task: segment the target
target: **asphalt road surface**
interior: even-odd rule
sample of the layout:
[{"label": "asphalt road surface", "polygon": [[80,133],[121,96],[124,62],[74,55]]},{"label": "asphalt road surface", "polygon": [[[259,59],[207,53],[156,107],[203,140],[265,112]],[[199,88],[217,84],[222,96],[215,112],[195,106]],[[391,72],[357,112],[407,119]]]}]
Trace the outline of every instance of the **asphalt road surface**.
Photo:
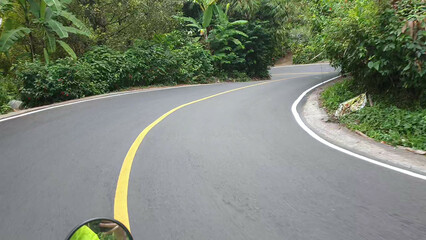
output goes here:
[{"label": "asphalt road surface", "polygon": [[[291,105],[303,91],[320,82],[338,75],[327,64],[278,68],[271,69],[272,80],[287,79],[224,94],[183,108],[170,115],[150,131],[135,156],[129,182],[128,205],[131,229],[135,239],[218,239],[359,240],[422,240],[426,239],[426,182],[355,158],[336,151],[316,141],[301,129],[291,114]],[[49,110],[6,121],[0,123],[0,239],[63,239],[74,226],[87,219],[95,217],[113,217],[115,190],[123,159],[133,142],[143,129],[167,111],[183,104],[218,93],[253,84],[249,83],[226,83],[152,91],[91,101]]]}]

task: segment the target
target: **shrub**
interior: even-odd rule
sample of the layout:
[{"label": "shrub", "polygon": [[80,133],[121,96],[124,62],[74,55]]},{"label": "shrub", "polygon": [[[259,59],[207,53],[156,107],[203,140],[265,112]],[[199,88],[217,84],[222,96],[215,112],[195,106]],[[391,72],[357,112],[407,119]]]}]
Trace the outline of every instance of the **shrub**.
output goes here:
[{"label": "shrub", "polygon": [[173,51],[175,57],[177,61],[179,70],[177,76],[176,74],[177,80],[176,78],[177,83],[205,83],[209,82],[214,72],[213,63],[213,58],[209,52],[205,50],[201,44],[198,43],[194,43],[189,45],[185,46],[180,49]]},{"label": "shrub", "polygon": [[126,73],[129,77],[129,84],[133,86],[141,85],[164,84],[195,83],[200,83],[207,82],[213,73],[213,66],[212,64],[213,58],[209,52],[203,49],[202,45],[198,43],[178,32],[156,36],[153,41],[139,41],[125,53],[126,67]]},{"label": "shrub", "polygon": [[324,28],[326,52],[332,63],[336,66],[341,67],[343,71],[352,73],[358,81],[362,82],[369,90],[382,92],[391,89],[404,89],[415,98],[419,98],[426,88],[426,69],[424,65],[426,58],[426,30],[426,6],[419,0],[403,0],[397,2],[393,7],[389,2],[363,1],[356,1],[344,3],[340,3],[334,7],[335,14]]},{"label": "shrub", "polygon": [[194,43],[179,33],[174,33],[156,36],[152,41],[142,40],[138,41],[124,53],[104,47],[97,47],[86,53],[83,57],[76,61],[68,58],[55,61],[48,65],[37,61],[32,63],[23,63],[17,67],[16,78],[24,84],[21,93],[22,99],[30,106],[34,106],[105,93],[113,90],[136,86],[159,85],[166,85],[182,83],[203,83],[208,82],[214,71],[212,63],[213,59],[210,53],[204,49],[199,43]]},{"label": "shrub", "polygon": [[[267,22],[257,21],[252,21],[247,24],[237,26],[228,25],[223,28],[219,26],[211,32],[209,38],[210,48],[212,49],[216,70],[230,77],[246,79],[246,76],[252,77],[265,78],[269,78],[269,66],[273,65],[273,57],[274,49],[272,36],[272,32],[266,27]],[[246,73],[245,77],[241,76]],[[241,72],[237,74],[236,72]]]},{"label": "shrub", "polygon": [[274,48],[273,41],[272,37],[273,33],[268,27],[268,22],[262,21],[252,21],[245,25],[241,26],[241,30],[247,34],[248,38],[240,38],[240,40],[245,47],[245,48],[240,50],[243,57],[244,55],[245,61],[244,72],[246,72],[249,77],[268,78],[269,76],[269,66],[272,66],[274,62],[273,56],[274,54]]},{"label": "shrub", "polygon": [[120,52],[109,48],[104,46],[99,46],[86,53],[81,60],[91,66],[95,72],[93,81],[107,85],[105,91],[110,90],[108,91],[119,89],[126,86],[122,86],[121,79],[124,71],[123,67],[125,64],[125,60],[124,55]]},{"label": "shrub", "polygon": [[122,77],[122,83],[126,86],[144,86],[157,84],[177,84],[176,75],[178,72],[178,64],[171,49],[166,46],[147,41],[137,41],[134,46],[125,53],[126,64],[125,69],[125,76]]},{"label": "shrub", "polygon": [[68,100],[98,94],[104,93],[106,88],[106,84],[94,81],[96,73],[90,64],[83,61],[74,61],[71,59],[67,58],[58,60],[47,66],[39,62],[30,63],[26,63],[19,67],[16,72],[17,78],[23,81],[23,89],[21,92],[22,99],[30,106],[34,106]]}]

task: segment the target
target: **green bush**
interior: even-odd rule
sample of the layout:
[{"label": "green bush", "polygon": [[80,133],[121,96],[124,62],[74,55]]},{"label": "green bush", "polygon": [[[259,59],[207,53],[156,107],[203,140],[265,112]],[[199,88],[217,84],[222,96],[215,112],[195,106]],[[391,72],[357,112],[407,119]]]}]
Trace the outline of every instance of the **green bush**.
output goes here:
[{"label": "green bush", "polygon": [[273,38],[272,39],[273,32],[268,27],[268,22],[262,21],[251,21],[246,25],[241,26],[241,30],[247,34],[249,38],[240,38],[240,40],[245,47],[245,48],[240,50],[241,54],[245,59],[245,63],[243,68],[249,77],[265,78],[269,78],[269,66],[273,65],[274,61],[273,57],[274,53]]},{"label": "green bush", "polygon": [[86,53],[80,61],[84,62],[90,65],[95,72],[93,81],[105,84],[107,88],[106,90],[112,91],[124,87],[121,83],[121,79],[123,74],[124,69],[125,61],[124,55],[120,52],[109,48],[104,46],[99,46]]},{"label": "green bush", "polygon": [[83,61],[74,61],[68,58],[58,60],[47,66],[40,62],[26,63],[18,68],[16,74],[18,79],[22,80],[23,84],[23,89],[21,92],[22,99],[30,106],[34,106],[42,104],[46,104],[94,95],[104,93],[107,87],[106,83],[100,82],[96,82],[96,72],[91,65]]},{"label": "green bush", "polygon": [[214,71],[213,62],[213,58],[211,54],[203,48],[202,44],[195,43],[182,47],[181,49],[173,50],[173,53],[177,61],[178,65],[178,72],[176,76],[176,83],[208,83],[213,75]]},{"label": "green bush", "polygon": [[393,5],[386,1],[379,2],[375,1],[352,1],[335,4],[332,9],[333,14],[324,29],[325,44],[327,55],[334,65],[340,67],[345,72],[350,72],[371,91],[382,92],[391,89],[403,89],[415,99],[419,98],[424,92],[426,88],[426,69],[424,65],[426,58],[426,15],[426,5],[419,0],[402,0]]},{"label": "green bush", "polygon": [[124,56],[126,60],[125,69],[125,75],[122,77],[121,82],[125,87],[132,86],[144,86],[158,84],[176,84],[175,78],[175,74],[177,70],[177,62],[173,55],[172,51],[166,46],[147,41],[137,41],[134,46],[127,51]]},{"label": "green bush", "polygon": [[211,31],[211,35],[209,37],[209,46],[213,53],[214,60],[216,71],[232,78],[245,79],[248,77],[265,78],[269,78],[269,66],[273,65],[273,57],[274,49],[272,36],[272,32],[266,27],[267,22],[257,21],[251,21],[247,24],[236,26],[219,27]]},{"label": "green bush", "polygon": [[213,59],[210,53],[204,49],[199,43],[194,43],[179,33],[172,33],[158,36],[152,41],[138,41],[124,53],[104,47],[98,47],[86,53],[83,57],[76,61],[68,58],[55,61],[47,65],[41,62],[25,63],[18,65],[15,78],[23,83],[23,88],[20,95],[27,105],[34,106],[62,101],[105,93],[114,90],[137,86],[160,85],[171,85],[189,83],[205,83],[209,81],[214,71],[212,63]]},{"label": "green bush", "polygon": [[176,39],[176,33],[165,35],[160,41],[158,38],[154,41],[137,41],[134,46],[127,51],[124,56],[126,61],[125,70],[125,75],[122,80],[122,83],[127,82],[126,85],[133,86],[160,84],[164,85],[188,83],[201,83],[209,81],[213,73],[213,67],[212,63],[213,59],[210,53],[204,49],[199,43],[195,43],[188,39],[184,41]]}]

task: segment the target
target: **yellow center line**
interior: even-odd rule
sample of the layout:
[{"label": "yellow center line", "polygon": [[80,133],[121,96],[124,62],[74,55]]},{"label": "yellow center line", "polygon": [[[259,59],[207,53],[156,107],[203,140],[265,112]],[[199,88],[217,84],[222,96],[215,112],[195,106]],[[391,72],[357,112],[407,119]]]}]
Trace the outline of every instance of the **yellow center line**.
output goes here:
[{"label": "yellow center line", "polygon": [[[169,111],[157,119],[144,129],[138,136],[131,146],[123,162],[117,184],[114,203],[114,218],[122,223],[130,230],[130,225],[128,211],[128,189],[129,181],[132,165],[134,159],[138,149],[146,136],[153,128],[167,117],[178,110],[190,105],[206,100],[229,93],[253,87],[275,82],[285,80],[293,79],[299,77],[294,77],[290,78],[287,78],[258,83],[226,91],[193,101],[179,106]],[[307,75],[312,74],[317,74],[315,73],[307,73]]]}]

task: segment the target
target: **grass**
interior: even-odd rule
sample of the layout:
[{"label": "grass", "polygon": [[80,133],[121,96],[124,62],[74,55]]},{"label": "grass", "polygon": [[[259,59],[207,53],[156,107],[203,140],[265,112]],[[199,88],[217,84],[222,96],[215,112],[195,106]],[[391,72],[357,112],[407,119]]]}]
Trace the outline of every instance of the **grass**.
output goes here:
[{"label": "grass", "polygon": [[[419,103],[403,97],[398,94],[383,93],[381,94],[373,94],[374,106],[367,105],[365,108],[357,112],[342,117],[339,121],[350,129],[357,130],[378,141],[386,143],[395,146],[403,146],[421,150],[426,150],[426,109],[421,107]],[[353,79],[347,78],[326,89],[321,96],[323,106],[327,109],[329,113],[334,113],[340,103],[358,95],[364,92],[362,87],[358,86]]]}]

